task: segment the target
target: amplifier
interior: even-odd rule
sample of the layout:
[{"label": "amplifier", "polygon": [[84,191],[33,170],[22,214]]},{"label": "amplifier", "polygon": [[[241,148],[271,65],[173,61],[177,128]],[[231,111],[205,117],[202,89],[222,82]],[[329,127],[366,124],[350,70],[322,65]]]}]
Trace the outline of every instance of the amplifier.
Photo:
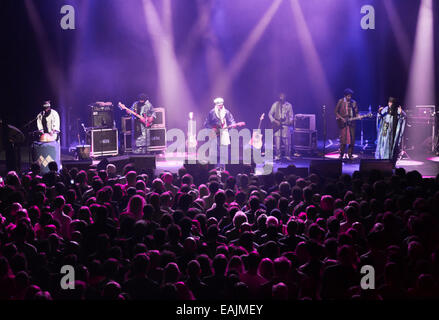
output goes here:
[{"label": "amplifier", "polygon": [[123,139],[122,144],[123,142],[123,148],[124,152],[131,152],[132,150],[132,136],[131,132],[125,132],[127,133],[123,133]]},{"label": "amplifier", "polygon": [[317,148],[317,131],[315,130],[294,130],[292,139],[294,146],[295,150],[316,150]]},{"label": "amplifier", "polygon": [[132,131],[132,122],[133,122],[131,117],[122,117],[121,120],[121,128],[123,133],[131,133]]},{"label": "amplifier", "polygon": [[100,112],[103,111],[113,111],[113,105],[110,103],[97,103],[91,106],[93,112],[94,111]]},{"label": "amplifier", "polygon": [[91,157],[114,155],[118,154],[118,129],[98,129],[91,131]]},{"label": "amplifier", "polygon": [[294,120],[294,129],[297,130],[316,130],[316,122],[315,115],[313,114],[296,114]]},{"label": "amplifier", "polygon": [[114,114],[113,105],[111,105],[107,104],[103,105],[96,104],[91,106],[91,116],[92,114],[91,121],[91,127],[106,128],[113,128],[114,126]]},{"label": "amplifier", "polygon": [[165,109],[163,108],[154,108],[153,111],[155,112],[156,116],[153,123],[151,127],[154,128],[163,128],[166,126],[165,115]]},{"label": "amplifier", "polygon": [[147,131],[148,133],[148,151],[161,151],[166,149],[166,128],[152,128]]}]

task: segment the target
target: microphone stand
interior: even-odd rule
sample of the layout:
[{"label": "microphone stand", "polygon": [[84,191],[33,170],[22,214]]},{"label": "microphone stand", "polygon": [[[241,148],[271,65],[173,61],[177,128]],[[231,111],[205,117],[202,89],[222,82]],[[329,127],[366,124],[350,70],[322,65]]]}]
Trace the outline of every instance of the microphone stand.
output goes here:
[{"label": "microphone stand", "polygon": [[[31,134],[34,135],[35,131],[31,132],[27,132],[27,138],[32,141],[27,142],[30,143],[30,147],[28,149],[28,159],[30,166],[32,163],[32,158],[33,146],[33,142],[31,136]],[[35,118],[31,120],[23,126],[22,125],[21,129],[24,129],[28,127],[36,121],[37,121],[38,117]]]},{"label": "microphone stand", "polygon": [[29,126],[36,121],[37,121],[38,118],[35,118],[33,119],[27,123],[23,126],[22,125],[22,129],[23,129]]}]

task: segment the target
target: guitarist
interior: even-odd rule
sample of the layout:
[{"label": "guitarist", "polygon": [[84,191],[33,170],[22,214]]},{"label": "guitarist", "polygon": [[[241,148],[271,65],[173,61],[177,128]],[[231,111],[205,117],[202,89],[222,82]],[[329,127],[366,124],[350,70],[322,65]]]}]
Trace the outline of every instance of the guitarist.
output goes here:
[{"label": "guitarist", "polygon": [[217,136],[217,156],[220,160],[220,149],[227,150],[230,143],[230,137],[229,133],[227,129],[223,129],[236,124],[236,123],[232,114],[229,110],[224,107],[224,99],[220,97],[214,99],[214,107],[209,113],[205,121],[204,126],[206,128],[214,129]]},{"label": "guitarist", "polygon": [[293,123],[293,109],[291,103],[286,101],[286,95],[282,92],[279,97],[279,101],[274,102],[270,110],[268,115],[273,127],[274,133],[275,160],[280,160],[282,153],[282,147],[284,148],[285,156],[286,160],[291,160],[289,155],[292,150],[291,149],[289,135],[289,128]]},{"label": "guitarist", "polygon": [[133,117],[134,124],[133,128],[134,131],[132,136],[134,140],[136,148],[134,152],[137,153],[147,153],[148,141],[147,136],[149,128],[156,116],[152,105],[149,101],[147,95],[142,93],[138,96],[138,101],[134,102],[130,109],[148,120],[144,123],[138,119]]},{"label": "guitarist", "polygon": [[354,100],[352,98],[354,92],[350,89],[345,89],[344,94],[344,98],[341,98],[338,102],[335,109],[336,118],[340,129],[340,159],[343,159],[345,151],[346,145],[348,145],[348,154],[349,160],[352,160],[354,147],[355,143],[355,121],[350,122],[346,119],[358,116],[358,109],[357,102]]}]

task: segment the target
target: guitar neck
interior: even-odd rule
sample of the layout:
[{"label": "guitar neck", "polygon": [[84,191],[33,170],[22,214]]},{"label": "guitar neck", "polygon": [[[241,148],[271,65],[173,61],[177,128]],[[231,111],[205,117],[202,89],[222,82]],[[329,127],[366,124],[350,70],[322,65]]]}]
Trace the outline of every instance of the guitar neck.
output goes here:
[{"label": "guitar neck", "polygon": [[125,110],[129,113],[138,118],[142,120],[144,120],[144,118],[143,117],[132,110],[128,108],[127,107],[120,104],[119,103],[119,107]]}]

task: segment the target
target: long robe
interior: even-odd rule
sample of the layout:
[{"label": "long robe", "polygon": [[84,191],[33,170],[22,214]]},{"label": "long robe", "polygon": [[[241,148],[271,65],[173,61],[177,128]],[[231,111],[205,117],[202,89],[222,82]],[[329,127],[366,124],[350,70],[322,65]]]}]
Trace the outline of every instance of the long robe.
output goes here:
[{"label": "long robe", "polygon": [[377,146],[375,154],[375,159],[386,159],[395,160],[399,154],[403,135],[405,130],[406,118],[406,113],[403,111],[394,115],[391,114],[388,106],[386,106],[378,113],[377,118],[377,123],[378,135]]},{"label": "long robe", "polygon": [[[358,116],[358,106],[356,101],[352,99],[348,102],[345,98],[341,98],[338,102],[335,109],[335,113],[338,118],[347,118],[354,117]],[[355,131],[356,123],[352,122],[349,126],[345,126],[342,128],[340,128],[340,143],[342,146],[347,145],[355,145]]]}]

